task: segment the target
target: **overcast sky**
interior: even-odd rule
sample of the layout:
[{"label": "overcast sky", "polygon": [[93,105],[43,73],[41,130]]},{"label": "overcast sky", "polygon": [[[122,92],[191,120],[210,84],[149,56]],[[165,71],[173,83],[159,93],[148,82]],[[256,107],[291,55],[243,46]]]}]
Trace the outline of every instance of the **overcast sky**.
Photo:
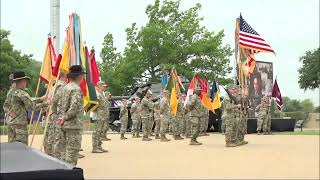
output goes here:
[{"label": "overcast sky", "polygon": [[[205,18],[203,24],[211,31],[219,31],[223,29],[225,32],[224,44],[230,44],[234,49],[234,32],[235,20],[241,12],[245,20],[273,47],[276,52],[276,57],[271,54],[257,56],[257,59],[263,61],[271,61],[274,65],[274,76],[277,76],[278,82],[283,96],[287,96],[291,98],[301,99],[310,98],[317,105],[319,105],[319,89],[312,91],[304,91],[299,88],[297,71],[300,66],[299,57],[304,55],[305,51],[314,49],[319,47],[319,0],[233,0],[182,0],[182,10],[192,7],[198,2],[202,4],[202,8],[199,15]],[[95,46],[97,52],[99,53],[101,49],[104,35],[108,32],[113,33],[115,45],[121,52],[126,45],[126,38],[125,29],[135,22],[139,26],[143,26],[147,21],[147,17],[145,11],[146,6],[154,2],[153,0],[65,0],[60,2],[60,25],[61,45],[65,35],[64,30],[67,26],[68,22],[68,15],[74,12],[80,15],[82,28],[82,36],[87,43],[88,47]],[[50,0],[1,0],[1,28],[12,32],[10,38],[16,49],[26,54],[33,54],[35,59],[42,61],[43,58],[47,35],[50,31]]]}]

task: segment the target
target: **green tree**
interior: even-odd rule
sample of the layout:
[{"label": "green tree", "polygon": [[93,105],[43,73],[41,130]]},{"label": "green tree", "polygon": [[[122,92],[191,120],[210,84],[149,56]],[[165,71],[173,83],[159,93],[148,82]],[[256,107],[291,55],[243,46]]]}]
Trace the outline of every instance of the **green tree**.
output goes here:
[{"label": "green tree", "polygon": [[317,107],[313,109],[315,110],[312,112],[315,112],[320,113],[320,106]]},{"label": "green tree", "polygon": [[314,89],[319,88],[320,82],[320,70],[319,72],[320,66],[320,48],[319,48],[312,51],[307,51],[305,55],[301,57],[300,58],[300,62],[302,62],[302,67],[298,70],[300,75],[299,76],[299,81],[300,87],[306,90],[307,89]]},{"label": "green tree", "polygon": [[[229,58],[232,53],[230,46],[221,44],[224,36],[223,30],[216,33],[209,31],[202,24],[203,18],[199,17],[200,4],[196,4],[195,6],[184,11],[180,11],[180,1],[175,1],[165,0],[161,5],[159,0],[155,0],[154,4],[147,6],[146,13],[148,17],[148,23],[139,29],[134,22],[131,27],[126,29],[127,37],[127,45],[123,53],[123,57],[118,60],[119,64],[115,65],[114,74],[117,79],[117,84],[123,87],[117,92],[125,92],[133,86],[139,83],[138,79],[148,81],[160,81],[161,72],[163,66],[170,68],[174,66],[180,74],[190,79],[196,73],[207,76],[209,80],[215,79],[222,85],[231,81],[225,77],[231,70],[229,63]],[[115,49],[107,48],[109,53],[115,52]],[[104,46],[108,46],[105,42]]]},{"label": "green tree", "polygon": [[301,105],[304,112],[312,112],[314,110],[314,106],[313,102],[309,99],[304,99],[306,100],[301,101]]},{"label": "green tree", "polygon": [[[21,53],[21,52],[14,49],[8,38],[11,32],[1,29],[0,30],[0,67],[1,71],[0,72],[1,81],[0,92],[0,116],[3,116],[3,111],[2,107],[8,90],[10,88],[10,84],[8,76],[15,71],[20,70],[25,71],[27,75],[31,77],[29,84],[28,92],[32,95],[34,95],[34,91],[36,88],[39,72],[41,67],[41,63],[36,61],[32,59],[32,55],[26,55]],[[43,91],[43,86],[41,90]]]}]

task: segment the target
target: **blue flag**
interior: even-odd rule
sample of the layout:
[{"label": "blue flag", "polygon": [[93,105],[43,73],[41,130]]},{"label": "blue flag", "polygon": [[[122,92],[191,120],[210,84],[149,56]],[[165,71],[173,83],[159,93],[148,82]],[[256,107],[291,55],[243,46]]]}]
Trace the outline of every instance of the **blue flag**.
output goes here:
[{"label": "blue flag", "polygon": [[215,96],[218,90],[217,87],[217,85],[214,79],[212,86],[210,95],[211,101],[212,103],[213,101]]},{"label": "blue flag", "polygon": [[162,80],[161,79],[162,89],[165,89],[167,85],[168,81],[168,75],[166,71],[163,71]]}]

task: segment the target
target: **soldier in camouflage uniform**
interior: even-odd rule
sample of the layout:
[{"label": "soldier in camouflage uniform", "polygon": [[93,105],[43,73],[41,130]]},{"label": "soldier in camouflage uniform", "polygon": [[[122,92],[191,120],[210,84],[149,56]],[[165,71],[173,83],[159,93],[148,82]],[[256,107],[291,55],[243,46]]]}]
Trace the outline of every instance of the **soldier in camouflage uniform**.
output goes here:
[{"label": "soldier in camouflage uniform", "polygon": [[209,136],[209,134],[207,134],[207,130],[209,118],[209,112],[207,108],[203,106],[202,105],[201,111],[202,109],[202,117],[200,119],[200,136]]},{"label": "soldier in camouflage uniform", "polygon": [[106,88],[106,84],[102,81],[99,81],[101,82],[98,82],[98,86],[96,87],[97,97],[99,105],[95,111],[95,129],[92,136],[92,147],[93,145],[92,153],[101,153],[108,152],[108,151],[102,148],[102,141],[103,131],[105,124],[105,119],[108,114],[109,109],[109,105],[108,101],[106,101],[107,98],[105,97],[103,93]]},{"label": "soldier in camouflage uniform", "polygon": [[155,139],[160,139],[160,130],[161,124],[160,109],[160,102],[158,102],[154,104],[154,108],[153,113],[154,111],[154,116],[155,130],[154,128],[155,134]]},{"label": "soldier in camouflage uniform", "polygon": [[149,141],[153,140],[149,138],[148,135],[149,135],[148,132],[150,125],[149,118],[150,120],[150,112],[152,111],[153,107],[153,102],[151,100],[152,93],[149,89],[146,94],[142,100],[141,103],[141,114],[142,128],[143,136],[142,141]]},{"label": "soldier in camouflage uniform", "polygon": [[55,120],[58,118],[57,113],[57,109],[58,103],[61,98],[62,91],[61,90],[66,84],[67,80],[66,73],[64,72],[60,72],[60,80],[55,81],[54,85],[55,90],[52,94],[52,96],[50,100],[52,102],[51,109],[51,114],[49,114],[50,117],[48,118],[47,129],[44,140],[44,151],[49,155],[58,158],[60,158],[61,154],[61,152],[54,152],[56,140],[58,140],[60,135],[60,129],[57,127],[56,129]]},{"label": "soldier in camouflage uniform", "polygon": [[[236,116],[238,117],[237,130],[237,138],[236,136],[237,145],[239,146],[243,145],[248,144],[248,142],[244,140],[245,135],[247,132],[247,123],[248,109],[249,103],[247,90],[246,92],[244,88],[244,90],[241,96],[241,92],[239,88],[238,87],[235,91],[235,95],[237,95],[237,98],[241,104],[240,110],[239,107]],[[244,97],[241,97],[242,96]]]},{"label": "soldier in camouflage uniform", "polygon": [[199,99],[200,91],[201,89],[196,88],[195,93],[192,97],[189,103],[188,108],[190,112],[190,116],[191,132],[192,133],[191,138],[190,145],[200,145],[203,143],[198,142],[197,139],[199,135],[200,131],[200,119],[202,115],[201,108],[202,105]]},{"label": "soldier in camouflage uniform", "polygon": [[122,105],[120,111],[120,115],[121,127],[120,131],[121,135],[121,140],[126,140],[127,138],[123,135],[125,134],[127,130],[128,120],[128,113],[127,100],[123,100],[122,103]]},{"label": "soldier in camouflage uniform", "polygon": [[[50,136],[50,139],[48,136],[48,142],[46,142],[44,143],[49,145],[47,146],[51,146],[48,144],[52,144],[53,148],[52,146],[53,153],[52,151],[52,156],[62,160],[63,155],[64,151],[61,147],[61,126],[57,124],[56,125],[56,121],[59,117],[58,112],[58,107],[60,103],[60,106],[62,102],[60,102],[62,97],[63,89],[66,85],[68,80],[67,81],[67,77],[66,72],[60,72],[60,77],[61,79],[56,81],[55,86],[55,91],[53,95],[51,110],[51,120],[53,125],[53,129],[52,138],[51,140],[51,132],[47,134]],[[53,140],[53,142],[50,141]]]},{"label": "soldier in camouflage uniform", "polygon": [[185,139],[181,137],[181,133],[183,117],[184,113],[184,102],[182,98],[182,94],[180,92],[179,97],[177,111],[176,117],[173,117],[173,136],[174,140],[182,140]]},{"label": "soldier in camouflage uniform", "polygon": [[165,90],[163,92],[163,96],[160,103],[160,116],[161,120],[160,127],[160,136],[161,142],[166,142],[171,140],[166,137],[166,133],[168,126],[168,122],[170,117],[170,113],[169,96],[169,91]]},{"label": "soldier in camouflage uniform", "polygon": [[142,137],[139,134],[140,130],[141,120],[141,114],[140,116],[141,109],[140,98],[137,96],[136,95],[134,103],[131,106],[130,111],[132,122],[132,127],[131,132],[132,130],[132,136],[133,138],[137,138]]},{"label": "soldier in camouflage uniform", "polygon": [[267,127],[263,128],[267,130],[263,133],[270,135],[271,133],[272,135],[271,128],[271,108],[270,110],[271,106],[271,102],[268,102],[268,108],[267,117],[267,121],[265,126]]},{"label": "soldier in camouflage uniform", "polygon": [[10,89],[8,91],[6,98],[4,102],[3,107],[5,114],[5,121],[6,123],[9,119],[9,115],[8,114],[11,108],[11,102],[10,102],[15,89],[16,89],[16,86],[14,81],[13,80],[13,74],[10,74],[9,77],[9,81],[11,84]]},{"label": "soldier in camouflage uniform", "polygon": [[[231,97],[228,97],[231,95],[227,94],[223,101],[223,108],[224,108],[223,112],[223,116],[225,123],[226,127],[225,138],[226,143],[226,147],[236,147],[237,145],[237,138],[236,140],[237,134],[237,124],[238,120],[236,114],[239,114],[240,110],[237,109],[241,108],[241,105],[236,102],[233,101]],[[236,85],[230,85],[227,87],[227,91],[233,96],[235,96],[236,95],[238,86]]]},{"label": "soldier in camouflage uniform", "polygon": [[186,99],[186,95],[185,94],[181,94],[181,99],[183,107],[182,108],[182,118],[181,131],[180,131],[183,137],[184,135],[185,137],[186,129],[186,115],[187,117],[186,112],[186,108],[184,107],[184,103]]},{"label": "soldier in camouflage uniform", "polygon": [[81,120],[83,117],[84,110],[83,107],[83,94],[79,86],[83,79],[85,73],[80,65],[74,65],[70,67],[70,70],[68,76],[70,83],[66,85],[63,89],[63,93],[61,99],[58,109],[59,118],[57,119],[56,123],[61,126],[62,136],[62,147],[64,150],[64,160],[68,163],[75,165],[77,164],[78,156],[80,150],[82,137],[81,132],[82,134],[82,124]]},{"label": "soldier in camouflage uniform", "polygon": [[265,97],[261,99],[261,103],[257,106],[255,110],[256,110],[257,113],[258,111],[257,126],[257,131],[258,135],[260,135],[263,129],[263,125],[267,120],[268,105],[267,101],[267,97]]},{"label": "soldier in camouflage uniform", "polygon": [[[102,137],[102,141],[109,141],[112,139],[108,138],[107,137],[107,132],[109,129],[110,112],[110,102],[109,102],[111,98],[111,94],[110,92],[106,90],[104,94],[105,94],[106,98],[105,100],[106,102],[104,103],[108,104],[108,111],[107,109],[103,129]],[[106,89],[108,86],[107,84]]]},{"label": "soldier in camouflage uniform", "polygon": [[48,102],[44,102],[47,98],[46,96],[39,98],[31,98],[29,94],[25,90],[27,86],[28,80],[31,77],[26,76],[24,72],[20,71],[13,74],[13,80],[16,87],[11,90],[7,96],[6,102],[4,104],[4,111],[7,115],[8,135],[8,142],[20,142],[28,145],[27,118],[27,109],[30,108],[36,110],[48,106]]},{"label": "soldier in camouflage uniform", "polygon": [[187,98],[189,98],[189,103],[186,104],[185,111],[186,130],[185,135],[186,138],[190,138],[191,136],[191,124],[190,119],[191,119],[189,110],[189,105],[192,98],[192,95],[191,95]]}]

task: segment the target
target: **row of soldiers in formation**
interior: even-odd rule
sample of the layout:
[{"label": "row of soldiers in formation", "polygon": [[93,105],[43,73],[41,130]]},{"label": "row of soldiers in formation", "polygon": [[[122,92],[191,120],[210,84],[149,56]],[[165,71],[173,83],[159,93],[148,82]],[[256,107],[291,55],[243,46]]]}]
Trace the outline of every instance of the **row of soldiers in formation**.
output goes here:
[{"label": "row of soldiers in formation", "polygon": [[[55,82],[55,87],[51,97],[45,96],[38,98],[32,98],[25,90],[29,77],[23,72],[14,72],[12,79],[12,86],[7,95],[4,105],[4,110],[6,114],[6,120],[8,127],[8,141],[13,142],[17,141],[28,145],[27,118],[26,110],[30,108],[36,110],[47,107],[51,107],[47,112],[48,117],[47,129],[44,141],[44,149],[47,154],[65,161],[76,166],[81,146],[82,133],[83,105],[83,95],[79,85],[82,81],[85,73],[80,65],[75,65],[70,67],[69,73],[60,72],[60,79]],[[180,93],[177,115],[173,118],[170,113],[169,94],[167,90],[163,90],[163,96],[159,102],[152,102],[152,92],[148,91],[140,103],[140,97],[135,97],[134,101],[130,109],[132,121],[132,134],[134,138],[140,137],[139,132],[142,123],[142,141],[150,141],[153,123],[155,123],[155,139],[159,139],[163,142],[171,141],[166,136],[171,126],[174,140],[182,140],[182,134],[186,137],[190,137],[190,145],[202,145],[196,139],[201,135],[207,135],[206,132],[208,126],[209,114],[208,110],[203,107],[199,99],[200,89],[196,89],[194,94],[190,98],[188,104],[184,107],[184,102],[187,97]],[[228,96],[223,99],[224,110],[223,117],[226,127],[225,135],[226,147],[233,147],[248,144],[245,140],[247,115],[242,105]],[[99,82],[96,88],[99,105],[95,112],[95,129],[92,136],[93,153],[109,152],[102,148],[102,141],[111,139],[106,138],[106,133],[109,128],[109,106],[110,94],[107,90],[107,85],[103,82]],[[121,128],[121,139],[126,139],[125,134],[127,130],[128,116],[128,110],[126,101],[123,101],[120,112]],[[227,87],[231,97],[241,98],[239,86],[235,85],[231,85]],[[267,103],[262,104],[260,109],[265,109]],[[266,117],[262,115],[260,119]]]}]

